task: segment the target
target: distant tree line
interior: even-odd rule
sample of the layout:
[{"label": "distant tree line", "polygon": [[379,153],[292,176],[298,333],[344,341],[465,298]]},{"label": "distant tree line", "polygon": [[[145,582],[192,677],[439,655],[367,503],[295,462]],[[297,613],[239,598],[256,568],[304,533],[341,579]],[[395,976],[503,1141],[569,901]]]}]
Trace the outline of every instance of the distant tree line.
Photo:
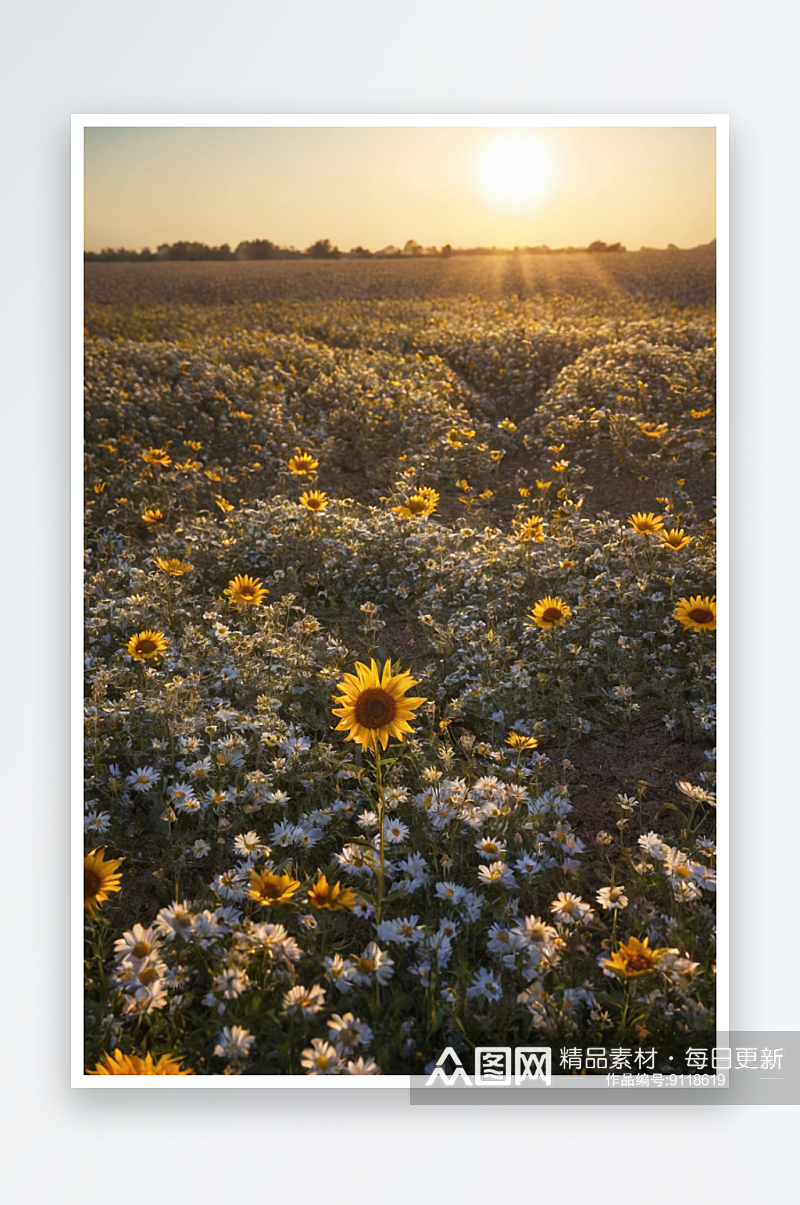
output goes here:
[{"label": "distant tree line", "polygon": [[170,244],[160,244],[154,252],[148,246],[139,251],[124,249],[105,248],[99,252],[84,251],[84,262],[223,261],[311,259],[370,258],[448,257],[452,255],[470,256],[575,254],[580,253],[624,253],[627,249],[619,242],[609,244],[597,239],[585,247],[573,247],[551,248],[546,245],[528,246],[517,246],[512,249],[494,247],[454,248],[448,243],[442,247],[425,247],[413,240],[408,240],[402,249],[391,244],[375,253],[359,245],[345,253],[327,239],[320,239],[304,250],[282,247],[267,239],[241,241],[233,251],[227,243],[214,247],[201,242],[180,241]]}]

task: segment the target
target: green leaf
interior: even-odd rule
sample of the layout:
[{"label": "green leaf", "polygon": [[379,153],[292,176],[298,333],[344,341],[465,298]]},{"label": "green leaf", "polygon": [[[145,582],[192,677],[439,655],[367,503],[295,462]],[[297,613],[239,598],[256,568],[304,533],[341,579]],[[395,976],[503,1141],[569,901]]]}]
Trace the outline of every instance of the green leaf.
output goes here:
[{"label": "green leaf", "polygon": [[387,904],[401,897],[405,893],[400,890],[394,890],[384,896],[383,901],[384,904]]}]

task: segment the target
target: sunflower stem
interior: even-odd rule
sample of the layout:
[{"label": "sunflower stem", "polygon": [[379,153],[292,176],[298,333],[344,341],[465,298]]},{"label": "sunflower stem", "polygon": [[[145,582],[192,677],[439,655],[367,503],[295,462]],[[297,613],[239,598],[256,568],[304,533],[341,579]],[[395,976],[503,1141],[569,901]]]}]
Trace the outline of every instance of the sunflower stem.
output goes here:
[{"label": "sunflower stem", "polygon": [[385,855],[384,810],[384,794],[382,782],[382,771],[380,753],[380,743],[376,737],[375,744],[375,765],[377,800],[379,833],[379,857],[378,886],[376,898],[376,918],[377,924],[381,924],[384,887]]}]

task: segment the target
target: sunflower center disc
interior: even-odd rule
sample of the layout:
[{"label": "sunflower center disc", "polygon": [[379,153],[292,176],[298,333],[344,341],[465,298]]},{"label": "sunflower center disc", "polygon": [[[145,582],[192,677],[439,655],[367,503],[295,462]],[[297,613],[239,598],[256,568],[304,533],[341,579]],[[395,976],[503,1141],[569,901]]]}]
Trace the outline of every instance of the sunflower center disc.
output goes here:
[{"label": "sunflower center disc", "polygon": [[140,642],[139,649],[140,654],[144,655],[148,655],[156,651],[157,646],[154,641],[147,639]]},{"label": "sunflower center disc", "polygon": [[701,608],[695,608],[689,612],[689,616],[695,623],[702,624],[708,623],[713,619],[713,615],[709,610]]},{"label": "sunflower center disc", "polygon": [[548,622],[558,622],[563,616],[559,608],[547,608],[543,613],[542,618]]},{"label": "sunflower center disc", "polygon": [[394,698],[382,688],[369,688],[360,695],[355,706],[355,715],[359,724],[368,729],[376,729],[391,723],[396,713],[396,704]]},{"label": "sunflower center disc", "polygon": [[96,895],[100,887],[100,877],[92,870],[88,869],[84,869],[84,897],[88,898]]}]

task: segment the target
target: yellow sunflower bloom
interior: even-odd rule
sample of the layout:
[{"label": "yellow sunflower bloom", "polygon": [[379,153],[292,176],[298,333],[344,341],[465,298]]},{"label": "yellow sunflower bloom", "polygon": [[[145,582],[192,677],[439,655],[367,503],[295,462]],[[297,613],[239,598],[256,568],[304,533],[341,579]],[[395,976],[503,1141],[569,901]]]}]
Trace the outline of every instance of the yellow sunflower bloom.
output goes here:
[{"label": "yellow sunflower bloom", "polygon": [[394,512],[406,518],[415,518],[426,517],[434,512],[436,504],[431,502],[429,498],[425,497],[420,493],[417,493],[408,498],[405,503],[399,506],[392,508]]},{"label": "yellow sunflower bloom", "polygon": [[348,731],[346,741],[353,740],[361,744],[362,748],[375,750],[379,741],[384,750],[390,737],[403,741],[404,734],[414,732],[409,722],[414,716],[414,711],[427,700],[423,698],[405,697],[406,692],[417,683],[408,672],[392,675],[390,660],[386,661],[381,675],[373,658],[369,667],[357,661],[355,674],[345,674],[343,681],[337,684],[337,689],[343,693],[334,700],[340,705],[332,710],[333,715],[341,717],[336,730]]},{"label": "yellow sunflower bloom", "polygon": [[662,516],[657,516],[652,512],[638,512],[630,517],[628,521],[636,532],[640,534],[651,534],[659,531],[664,527],[664,522]]},{"label": "yellow sunflower bloom", "polygon": [[535,749],[538,745],[538,738],[531,737],[515,731],[511,731],[505,741],[506,744],[519,751]]},{"label": "yellow sunflower bloom", "polygon": [[289,875],[280,875],[274,874],[267,870],[261,871],[251,870],[251,886],[247,896],[266,906],[276,904],[288,903],[300,886],[300,882]]},{"label": "yellow sunflower bloom", "polygon": [[142,521],[148,526],[153,527],[163,520],[163,514],[159,507],[151,507],[146,509],[144,513],[141,516]]},{"label": "yellow sunflower bloom", "polygon": [[254,578],[248,575],[237,575],[234,579],[230,580],[227,588],[222,592],[229,597],[232,605],[239,606],[251,605],[256,606],[261,604],[269,592],[262,582],[260,578]]},{"label": "yellow sunflower bloom", "polygon": [[679,551],[687,546],[691,541],[692,537],[685,536],[683,529],[673,529],[669,531],[663,530],[660,533],[662,539],[667,546],[675,551]]},{"label": "yellow sunflower bloom", "polygon": [[515,533],[516,539],[522,542],[543,542],[545,537],[542,521],[538,516],[531,516],[522,523],[515,523],[516,530]]},{"label": "yellow sunflower bloom", "polygon": [[296,453],[288,462],[288,467],[292,473],[298,476],[305,476],[315,472],[319,466],[319,462],[310,452],[297,448]]},{"label": "yellow sunflower bloom", "polygon": [[658,439],[667,433],[669,429],[668,425],[663,423],[659,424],[651,422],[639,424],[639,430],[642,435],[648,438]]},{"label": "yellow sunflower bloom", "polygon": [[140,457],[148,464],[159,464],[165,466],[171,465],[171,458],[167,453],[165,449],[150,448],[140,453]]},{"label": "yellow sunflower bloom", "polygon": [[349,888],[342,889],[341,883],[328,884],[326,876],[322,874],[308,891],[309,902],[315,907],[332,911],[349,910],[358,902],[358,896],[356,892]]},{"label": "yellow sunflower bloom", "polygon": [[696,631],[715,631],[717,620],[715,596],[711,597],[702,597],[698,595],[680,599],[672,616],[682,624],[684,628]]},{"label": "yellow sunflower bloom", "polygon": [[166,559],[159,557],[153,558],[153,563],[167,575],[177,577],[182,576],[192,571],[193,567],[191,563],[175,558]]},{"label": "yellow sunflower bloom", "polygon": [[95,1069],[86,1071],[91,1075],[184,1075],[195,1074],[191,1069],[181,1069],[180,1064],[181,1060],[172,1054],[161,1055],[155,1063],[150,1052],[144,1058],[134,1055],[125,1055],[117,1048],[112,1055],[104,1052],[102,1060],[96,1064]]},{"label": "yellow sunflower bloom", "polygon": [[420,497],[429,502],[432,507],[432,512],[436,507],[440,499],[440,495],[436,490],[431,487],[419,487],[416,491],[416,496]]},{"label": "yellow sunflower bloom", "polygon": [[632,978],[642,976],[650,973],[657,969],[658,965],[665,955],[672,952],[666,948],[656,949],[650,949],[647,936],[642,942],[631,936],[628,942],[620,945],[617,951],[612,954],[610,959],[604,960],[604,966],[615,973],[624,978]]},{"label": "yellow sunflower bloom", "polygon": [[137,661],[158,660],[168,648],[169,642],[163,632],[154,630],[144,630],[131,636],[125,648],[132,658]]},{"label": "yellow sunflower bloom", "polygon": [[94,849],[84,856],[84,906],[92,916],[97,912],[99,905],[106,901],[111,893],[120,892],[121,874],[117,871],[123,859],[105,859],[105,848]]},{"label": "yellow sunflower bloom", "polygon": [[529,613],[529,621],[542,628],[548,630],[564,625],[572,614],[571,608],[559,597],[544,596]]},{"label": "yellow sunflower bloom", "polygon": [[299,499],[299,504],[311,512],[321,512],[327,507],[328,501],[326,493],[318,490],[311,490],[303,492]]}]

